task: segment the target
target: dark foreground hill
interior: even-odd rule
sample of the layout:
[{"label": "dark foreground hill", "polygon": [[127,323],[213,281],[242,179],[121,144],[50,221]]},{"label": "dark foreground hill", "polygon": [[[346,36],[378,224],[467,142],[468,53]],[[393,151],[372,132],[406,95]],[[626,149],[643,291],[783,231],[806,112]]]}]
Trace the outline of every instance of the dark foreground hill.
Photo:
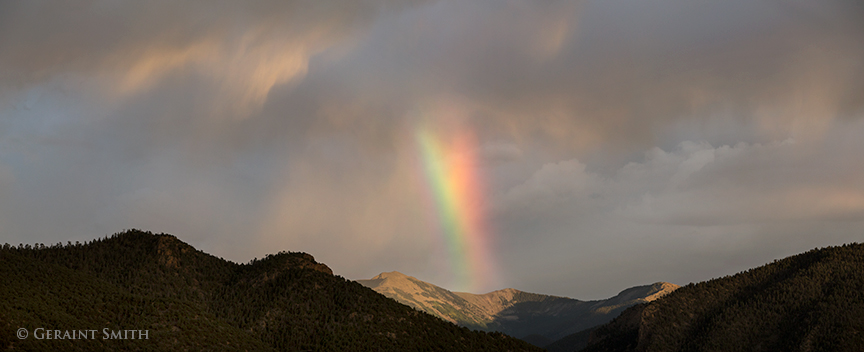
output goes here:
[{"label": "dark foreground hill", "polygon": [[656,301],[631,307],[610,323],[591,332],[589,346],[582,351],[864,351],[864,244],[853,244],[813,250],[734,275],[682,287],[670,294]]},{"label": "dark foreground hill", "polygon": [[[199,251],[171,235],[158,235],[132,230],[84,244],[25,247],[4,246],[0,253],[0,349],[45,351],[150,350],[279,351],[311,350],[322,351],[381,351],[394,350],[447,351],[507,351],[536,350],[533,346],[505,335],[471,331],[393,301],[355,282],[333,275],[329,268],[303,253],[281,253],[245,264],[236,264]],[[147,329],[147,339],[114,339],[110,332]],[[22,340],[17,335],[23,327],[29,335]],[[46,334],[45,330],[59,330],[60,334]],[[104,339],[106,330],[112,338]]]}]

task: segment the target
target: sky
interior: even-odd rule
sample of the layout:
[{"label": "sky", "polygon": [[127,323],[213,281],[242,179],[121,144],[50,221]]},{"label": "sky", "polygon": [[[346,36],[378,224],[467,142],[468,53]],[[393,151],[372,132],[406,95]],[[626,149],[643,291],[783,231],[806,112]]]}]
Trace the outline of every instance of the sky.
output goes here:
[{"label": "sky", "polygon": [[307,252],[345,278],[366,279],[386,271],[399,271],[449,289],[479,293],[505,288],[584,299],[608,298],[629,287],[663,281],[684,285],[730,274],[818,247],[864,241],[864,21],[864,4],[854,0],[605,1],[423,0],[118,2],[97,0],[62,2],[36,0],[0,3],[0,243],[45,243],[85,241],[133,228],[171,234],[205,252],[240,263],[284,250]]}]

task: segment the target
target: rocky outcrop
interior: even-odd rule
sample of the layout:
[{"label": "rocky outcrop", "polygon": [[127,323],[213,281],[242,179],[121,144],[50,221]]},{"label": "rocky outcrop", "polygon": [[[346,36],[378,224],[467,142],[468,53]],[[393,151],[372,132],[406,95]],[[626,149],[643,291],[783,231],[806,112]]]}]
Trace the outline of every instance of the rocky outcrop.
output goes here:
[{"label": "rocky outcrop", "polygon": [[294,256],[286,258],[285,264],[286,268],[295,268],[316,270],[329,275],[333,275],[332,270],[325,264],[316,262],[313,256],[309,254],[305,253],[300,253],[299,256]]}]

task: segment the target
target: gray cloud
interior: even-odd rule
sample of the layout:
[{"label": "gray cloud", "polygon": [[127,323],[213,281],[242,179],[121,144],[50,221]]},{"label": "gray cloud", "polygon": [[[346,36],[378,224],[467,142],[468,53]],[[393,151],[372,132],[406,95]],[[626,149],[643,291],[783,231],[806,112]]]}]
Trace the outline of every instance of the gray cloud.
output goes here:
[{"label": "gray cloud", "polygon": [[501,269],[497,281],[478,285],[477,290],[507,287],[586,298],[609,296],[627,286],[661,280],[684,283],[731,272],[813,247],[861,239],[864,165],[856,162],[864,103],[864,9],[858,2],[728,1],[721,3],[562,1],[399,2],[398,1],[206,3],[20,2],[0,6],[0,240],[17,243],[82,240],[132,227],[175,233],[198,247],[240,262],[282,249],[308,251],[346,277],[363,278],[396,269],[455,289],[453,266],[424,169],[417,131],[427,131],[455,150],[454,136],[469,132],[477,143],[444,158],[476,153],[475,171],[484,181],[476,207],[487,214],[492,253]]},{"label": "gray cloud", "polygon": [[[864,131],[864,124],[859,122],[840,125],[830,132],[831,142],[810,143],[791,140],[762,144],[742,144],[713,147],[707,143],[682,142],[677,148],[667,151],[657,148],[647,151],[642,161],[629,163],[609,177],[587,171],[585,165],[574,159],[546,164],[524,182],[499,195],[496,213],[501,223],[503,240],[514,243],[513,251],[529,251],[529,256],[557,258],[536,264],[542,266],[585,264],[585,281],[598,270],[612,282],[660,280],[659,275],[672,275],[682,283],[697,281],[708,271],[713,276],[725,275],[754,265],[750,252],[777,257],[826,244],[861,240],[857,229],[864,224],[864,175],[855,151],[863,146],[857,136]],[[555,283],[561,291],[576,289],[601,298],[602,291],[592,287],[579,287],[580,280]],[[705,258],[689,257],[695,253],[705,253]],[[687,270],[678,269],[686,261]],[[741,257],[741,263],[729,259]]]}]

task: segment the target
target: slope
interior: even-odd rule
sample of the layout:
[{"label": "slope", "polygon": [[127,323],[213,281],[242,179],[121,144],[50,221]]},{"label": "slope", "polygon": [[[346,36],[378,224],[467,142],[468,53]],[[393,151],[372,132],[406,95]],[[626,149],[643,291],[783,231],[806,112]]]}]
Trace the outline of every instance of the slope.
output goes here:
[{"label": "slope", "polygon": [[595,301],[582,301],[574,299],[525,292],[510,288],[482,294],[453,292],[404,274],[396,272],[382,273],[370,280],[358,280],[358,282],[384,295],[407,305],[473,329],[489,331],[498,331],[530,341],[538,345],[543,345],[584,329],[608,322],[624,309],[632,305],[653,300],[674,290],[678,286],[667,283],[659,283],[631,288],[610,299]]},{"label": "slope", "polygon": [[370,288],[383,295],[399,302],[457,324],[476,326],[484,326],[493,317],[487,312],[476,309],[470,302],[450,291],[407,275],[395,272],[382,273],[369,280],[356,280],[362,285]]},{"label": "slope", "polygon": [[831,247],[813,250],[733,275],[683,287],[668,296],[650,303],[632,307],[608,324],[598,328],[591,334],[590,343],[585,351],[726,351],[738,350],[761,351],[864,351],[864,244],[850,244],[839,247]]},{"label": "slope", "polygon": [[[131,230],[84,244],[20,246],[5,245],[0,252],[0,273],[4,284],[0,290],[0,348],[19,350],[44,350],[51,349],[76,351],[123,350],[253,350],[257,351],[330,350],[512,350],[532,350],[532,345],[502,335],[473,332],[397,303],[358,284],[333,275],[329,268],[303,253],[281,253],[245,264],[232,263],[199,251],[174,237]],[[65,330],[104,329],[132,329],[149,330],[149,338],[144,340],[93,340],[19,339],[15,336],[16,329],[25,328],[32,332],[38,327]]]}]

